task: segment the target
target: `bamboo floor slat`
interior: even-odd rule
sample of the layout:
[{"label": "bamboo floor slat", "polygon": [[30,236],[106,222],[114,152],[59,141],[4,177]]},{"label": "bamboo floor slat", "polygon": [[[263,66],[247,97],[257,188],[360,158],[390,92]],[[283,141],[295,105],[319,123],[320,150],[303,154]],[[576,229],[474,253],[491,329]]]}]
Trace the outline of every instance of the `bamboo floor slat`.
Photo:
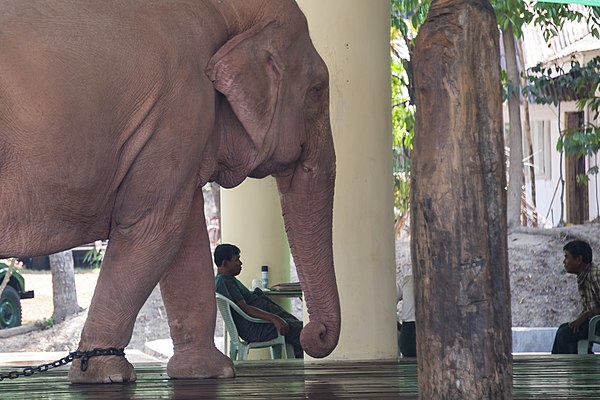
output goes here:
[{"label": "bamboo floor slat", "polygon": [[[414,399],[418,398],[417,367],[415,359],[400,359],[387,361],[338,361],[307,363],[298,360],[252,361],[236,363],[237,377],[233,379],[173,380],[167,377],[165,363],[141,363],[135,365],[139,381],[132,384],[91,385],[70,385],[67,379],[67,366],[31,376],[0,382],[0,400],[25,399],[247,399]],[[513,399],[600,399],[600,356],[593,355],[579,356],[519,355],[514,357],[513,368],[514,387]],[[5,373],[16,369],[14,365],[0,365],[0,372]]]}]

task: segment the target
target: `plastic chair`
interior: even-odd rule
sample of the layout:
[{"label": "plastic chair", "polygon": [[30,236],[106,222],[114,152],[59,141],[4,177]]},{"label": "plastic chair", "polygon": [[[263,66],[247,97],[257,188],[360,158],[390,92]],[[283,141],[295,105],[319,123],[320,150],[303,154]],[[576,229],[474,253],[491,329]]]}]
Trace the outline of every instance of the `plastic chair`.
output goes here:
[{"label": "plastic chair", "polygon": [[600,320],[600,314],[591,318],[589,323],[588,334],[588,339],[582,339],[578,341],[578,354],[590,354],[594,343],[600,343],[600,335],[596,333],[596,327]]},{"label": "plastic chair", "polygon": [[290,344],[286,344],[284,336],[278,334],[276,338],[268,341],[260,342],[247,342],[240,338],[232,316],[232,309],[245,319],[254,323],[265,323],[270,324],[271,322],[265,320],[252,317],[247,314],[236,304],[228,298],[216,292],[216,302],[225,324],[225,328],[230,338],[230,347],[229,351],[231,360],[247,360],[250,349],[265,348],[270,347],[271,355],[272,359],[290,358],[294,358],[293,348]]}]

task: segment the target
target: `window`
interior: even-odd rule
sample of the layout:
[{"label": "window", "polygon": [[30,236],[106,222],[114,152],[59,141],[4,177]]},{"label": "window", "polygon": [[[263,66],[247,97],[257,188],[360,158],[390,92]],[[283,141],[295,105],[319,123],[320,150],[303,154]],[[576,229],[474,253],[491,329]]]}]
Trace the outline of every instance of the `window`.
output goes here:
[{"label": "window", "polygon": [[[532,144],[534,168],[536,179],[545,180],[551,180],[551,140],[550,125],[551,121],[547,120],[538,120],[532,122],[531,126]],[[525,172],[525,176],[529,179],[529,173],[528,169],[531,165],[531,161],[528,156],[528,145],[525,131],[523,131],[523,155]],[[510,146],[509,129],[509,123],[504,123],[504,132],[505,146],[507,150],[507,157]]]},{"label": "window", "polygon": [[[541,121],[537,120],[532,122],[531,127],[532,142],[534,171],[537,179],[551,180],[551,151],[550,140],[551,136],[550,131],[550,121]],[[524,137],[523,142],[524,154],[528,154],[528,150],[526,137]],[[529,167],[531,164],[531,160],[525,155],[525,168]],[[528,176],[527,171],[525,176]]]}]

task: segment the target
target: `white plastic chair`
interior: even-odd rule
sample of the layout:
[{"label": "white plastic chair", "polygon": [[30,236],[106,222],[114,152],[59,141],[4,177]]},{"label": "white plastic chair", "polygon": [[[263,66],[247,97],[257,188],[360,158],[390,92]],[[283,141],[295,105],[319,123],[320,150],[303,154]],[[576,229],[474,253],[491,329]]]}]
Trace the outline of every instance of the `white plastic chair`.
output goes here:
[{"label": "white plastic chair", "polygon": [[286,344],[284,336],[278,334],[276,338],[268,341],[260,342],[247,342],[240,338],[234,322],[231,310],[232,309],[245,319],[254,323],[266,323],[270,324],[271,322],[265,320],[252,317],[247,314],[236,304],[228,298],[216,292],[216,302],[225,324],[225,328],[230,338],[229,352],[231,360],[247,360],[250,349],[265,348],[270,347],[271,355],[272,359],[290,358],[294,358],[293,348],[290,344]]},{"label": "white plastic chair", "polygon": [[592,347],[594,343],[600,343],[600,335],[596,334],[596,327],[600,320],[600,315],[596,315],[590,319],[588,331],[588,339],[582,339],[578,341],[578,354],[587,354],[591,353]]}]

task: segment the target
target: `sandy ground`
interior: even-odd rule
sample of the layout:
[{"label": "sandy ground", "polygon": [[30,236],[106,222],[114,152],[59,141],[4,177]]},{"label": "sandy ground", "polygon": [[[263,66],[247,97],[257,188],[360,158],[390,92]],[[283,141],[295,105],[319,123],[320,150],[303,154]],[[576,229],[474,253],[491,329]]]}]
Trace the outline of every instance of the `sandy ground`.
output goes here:
[{"label": "sandy ground", "polygon": [[[580,308],[575,275],[566,274],[563,265],[563,247],[569,240],[580,239],[588,241],[591,245],[597,261],[600,257],[600,223],[591,223],[582,225],[549,229],[518,228],[510,233],[508,239],[512,326],[517,327],[555,327],[564,322],[571,321],[579,312]],[[411,272],[410,257],[410,247],[407,240],[397,240],[396,245],[396,260],[398,276]]]},{"label": "sandy ground", "polygon": [[[562,265],[563,255],[562,248],[567,241],[577,238],[587,240],[591,243],[596,255],[600,255],[600,224],[589,224],[577,226],[544,230],[523,228],[511,233],[508,239],[511,288],[512,325],[537,327],[554,326],[573,319],[579,309],[578,296],[575,276],[566,274]],[[25,351],[72,351],[76,349],[87,311],[84,311],[76,316],[47,330],[33,332],[8,338],[0,339],[0,352]],[[168,338],[169,333],[164,306],[160,297],[159,289],[155,289],[138,316],[129,348],[143,350],[145,341]],[[25,323],[49,318],[52,313],[52,300],[51,277],[48,271],[44,273],[24,271],[27,288],[35,290],[35,299],[23,300],[23,319]],[[98,274],[97,270],[76,273],[76,283],[79,305],[88,309]],[[399,276],[410,272],[410,248],[408,240],[399,239],[396,244],[396,267]],[[222,324],[219,318],[217,322],[217,336],[222,334]]]},{"label": "sandy ground", "polygon": [[[23,324],[31,323],[51,317],[52,309],[47,306],[52,305],[52,289],[51,276],[49,271],[26,271],[21,271],[25,278],[26,286],[26,290],[35,290],[35,299],[22,300],[22,320]],[[78,270],[75,275],[78,304],[83,308],[89,307],[98,276],[99,270]]]}]

